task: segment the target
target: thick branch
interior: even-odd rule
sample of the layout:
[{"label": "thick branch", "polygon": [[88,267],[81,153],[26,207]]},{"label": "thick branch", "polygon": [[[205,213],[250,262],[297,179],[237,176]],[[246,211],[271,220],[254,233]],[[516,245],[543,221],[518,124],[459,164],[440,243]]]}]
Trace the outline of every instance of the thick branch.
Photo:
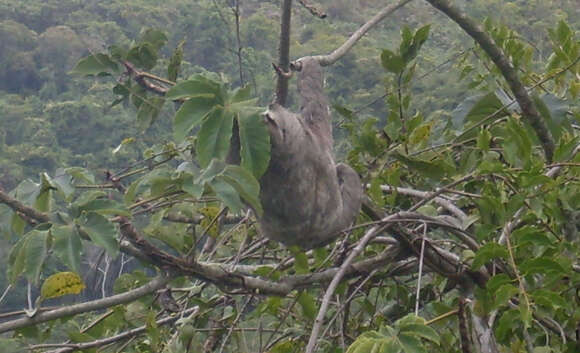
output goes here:
[{"label": "thick branch", "polygon": [[502,51],[494,42],[492,38],[472,19],[451,4],[446,0],[426,0],[433,6],[438,9],[459,25],[463,30],[477,42],[499,69],[505,79],[509,85],[522,111],[525,118],[535,131],[543,147],[547,160],[551,162],[555,146],[552,137],[543,120],[521,81],[519,79],[516,71]]},{"label": "thick branch", "polygon": [[101,299],[60,308],[49,311],[39,313],[31,318],[25,317],[0,324],[0,333],[15,330],[19,328],[25,327],[69,316],[110,307],[121,304],[128,303],[153,292],[165,286],[168,281],[168,278],[160,276],[155,278],[150,282],[138,288],[124,293]]},{"label": "thick branch", "polygon": [[[289,63],[290,65],[289,56],[290,36],[291,20],[292,0],[283,0],[281,8],[281,27],[279,45],[279,56],[278,65],[277,65],[281,72],[287,73],[289,70]],[[275,102],[282,106],[286,105],[288,90],[288,78],[286,75],[278,74]]]},{"label": "thick branch", "polygon": [[355,32],[351,36],[348,40],[337,49],[330,54],[326,55],[319,55],[315,57],[319,62],[321,66],[330,66],[342,57],[372,28],[386,17],[412,0],[401,0],[396,3],[388,6],[384,8]]},{"label": "thick branch", "polygon": [[36,210],[23,204],[23,203],[4,192],[4,191],[0,190],[0,202],[6,205],[16,212],[24,215],[27,217],[39,222],[45,223],[50,221],[50,217],[46,214]]}]

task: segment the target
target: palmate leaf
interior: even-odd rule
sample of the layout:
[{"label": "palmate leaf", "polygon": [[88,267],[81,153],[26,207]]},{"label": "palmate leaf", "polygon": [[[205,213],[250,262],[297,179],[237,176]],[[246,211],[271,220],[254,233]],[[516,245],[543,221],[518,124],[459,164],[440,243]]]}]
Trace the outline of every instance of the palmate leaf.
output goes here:
[{"label": "palmate leaf", "polygon": [[257,178],[261,177],[268,167],[270,159],[270,136],[268,132],[267,127],[260,113],[255,109],[238,114],[238,122],[241,148],[240,150],[242,167],[249,171]]},{"label": "palmate leaf", "polygon": [[10,266],[9,271],[11,284],[22,274],[24,274],[29,281],[33,283],[37,282],[48,251],[48,231],[42,231],[34,229],[22,236],[20,240],[13,246],[9,255],[8,260]]},{"label": "palmate leaf", "polygon": [[119,249],[118,243],[116,237],[116,227],[103,216],[95,212],[83,212],[78,220],[78,224],[88,235],[95,244],[104,248],[107,252],[107,253],[113,257],[117,256]]},{"label": "palmate leaf", "polygon": [[216,106],[208,115],[197,136],[196,148],[198,161],[202,167],[208,166],[212,159],[225,160],[230,148],[230,141],[232,134],[233,118],[233,114],[226,113],[223,107]]},{"label": "palmate leaf", "polygon": [[184,102],[175,115],[173,124],[174,136],[177,143],[182,142],[192,129],[202,123],[204,118],[209,114],[217,103],[215,96],[212,95],[208,96],[199,96],[191,98],[185,102]]},{"label": "palmate leaf", "polygon": [[171,100],[189,99],[190,98],[202,96],[209,97],[216,97],[216,104],[224,104],[225,98],[222,94],[223,89],[220,83],[201,75],[194,75],[191,79],[184,81],[178,83],[174,86],[166,93],[165,98]]},{"label": "palmate leaf", "polygon": [[60,226],[53,225],[50,230],[50,233],[53,239],[53,247],[52,249],[57,257],[71,269],[76,272],[80,272],[81,260],[81,254],[83,249],[79,234],[72,225]]}]

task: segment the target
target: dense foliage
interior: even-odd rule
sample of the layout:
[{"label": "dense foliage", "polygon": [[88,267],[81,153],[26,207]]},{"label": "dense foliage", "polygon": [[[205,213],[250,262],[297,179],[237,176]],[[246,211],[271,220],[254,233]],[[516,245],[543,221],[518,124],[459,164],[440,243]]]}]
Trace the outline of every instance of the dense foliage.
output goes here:
[{"label": "dense foliage", "polygon": [[[0,350],[119,352],[303,352],[314,328],[322,324],[317,349],[326,352],[465,352],[464,344],[497,344],[499,352],[577,352],[580,347],[580,131],[580,44],[576,1],[460,1],[456,2],[484,27],[517,70],[556,145],[551,161],[545,154],[535,129],[517,104],[508,83],[485,52],[448,19],[424,2],[411,2],[364,37],[355,48],[327,70],[327,91],[333,103],[337,155],[356,169],[364,181],[369,199],[356,224],[338,243],[306,253],[296,248],[288,249],[260,237],[252,212],[260,213],[259,179],[269,164],[269,139],[260,114],[273,95],[279,13],[279,1],[71,1],[65,0],[16,2],[0,0],[0,186],[0,223],[0,264],[8,269],[0,274],[0,333]],[[328,16],[319,20],[297,4],[293,11],[291,57],[329,53],[385,4],[381,1],[327,1],[316,1]],[[343,280],[328,299],[324,291],[334,278]],[[479,332],[492,335],[488,341],[476,337]],[[239,155],[230,153],[239,144]]]}]

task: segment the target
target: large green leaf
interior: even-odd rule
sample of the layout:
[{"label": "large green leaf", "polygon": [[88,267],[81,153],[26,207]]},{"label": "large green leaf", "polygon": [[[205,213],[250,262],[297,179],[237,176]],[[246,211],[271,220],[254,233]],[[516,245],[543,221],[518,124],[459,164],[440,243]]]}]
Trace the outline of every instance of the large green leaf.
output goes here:
[{"label": "large green leaf", "polygon": [[53,250],[55,255],[72,270],[77,273],[80,272],[82,245],[79,235],[73,225],[57,226],[54,225],[49,231],[53,238]]},{"label": "large green leaf", "polygon": [[221,179],[216,178],[210,181],[209,184],[212,189],[215,193],[218,199],[222,201],[230,210],[233,213],[238,213],[242,210],[244,206],[240,199],[239,193],[235,189],[234,187],[227,182]]},{"label": "large green leaf", "polygon": [[266,125],[262,117],[256,110],[250,114],[238,114],[238,120],[241,150],[240,149],[241,159],[241,164],[245,169],[250,171],[256,178],[260,178],[267,169],[270,161],[270,136]]},{"label": "large green leaf", "polygon": [[209,98],[214,97],[218,103],[223,105],[225,98],[221,94],[222,89],[220,83],[219,83],[201,75],[196,75],[188,80],[180,82],[174,86],[166,93],[165,98],[172,100],[188,99],[194,97],[205,97]]},{"label": "large green leaf", "polygon": [[401,333],[405,333],[409,335],[413,335],[421,338],[426,339],[435,343],[438,344],[440,343],[439,336],[435,330],[428,326],[424,324],[416,323],[418,324],[409,324],[401,327],[400,330]]},{"label": "large green leaf", "polygon": [[182,104],[178,111],[176,112],[173,125],[174,137],[177,142],[181,142],[189,133],[193,128],[200,124],[203,120],[213,109],[217,102],[214,96],[199,96],[191,98]]},{"label": "large green leaf", "polygon": [[83,212],[79,218],[78,223],[82,230],[84,230],[95,244],[104,248],[111,257],[116,257],[118,253],[118,242],[116,236],[117,232],[116,227],[103,216],[95,212]]},{"label": "large green leaf", "polygon": [[47,255],[48,247],[47,240],[48,242],[48,231],[43,231],[33,230],[28,234],[25,253],[26,258],[25,265],[25,275],[29,281],[36,284],[39,279],[42,266]]},{"label": "large green leaf", "polygon": [[96,75],[102,73],[112,73],[118,71],[118,65],[106,54],[99,53],[80,59],[71,72],[72,74],[87,75]]},{"label": "large green leaf", "polygon": [[91,200],[78,206],[78,212],[89,211],[94,211],[103,215],[113,215],[130,216],[130,212],[125,205],[121,203],[114,200],[103,198],[99,198],[97,199]]},{"label": "large green leaf", "polygon": [[397,337],[403,349],[403,352],[408,353],[427,353],[427,351],[419,338],[412,334],[408,333],[400,333]]},{"label": "large green leaf", "polygon": [[258,215],[261,215],[263,211],[259,197],[260,191],[260,186],[258,181],[253,175],[243,168],[235,165],[228,165],[220,176],[234,188],[244,200],[252,206]]},{"label": "large green leaf", "polygon": [[233,118],[233,114],[227,114],[222,107],[215,107],[208,116],[199,131],[196,145],[197,159],[202,167],[208,166],[211,160],[215,158],[221,160],[225,160],[230,148],[230,141],[232,134]]}]

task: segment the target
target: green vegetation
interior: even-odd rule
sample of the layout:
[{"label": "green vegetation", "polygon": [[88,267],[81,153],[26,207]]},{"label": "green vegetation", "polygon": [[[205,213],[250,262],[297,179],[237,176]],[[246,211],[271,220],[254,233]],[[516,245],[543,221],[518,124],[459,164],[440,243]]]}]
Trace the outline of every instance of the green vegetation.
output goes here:
[{"label": "green vegetation", "polygon": [[[354,227],[335,243],[308,253],[261,239],[252,211],[260,214],[259,180],[269,163],[269,138],[260,113],[273,98],[281,1],[146,1],[0,0],[0,269],[0,323],[0,351],[176,352],[302,352],[313,339],[319,352],[466,352],[485,348],[492,352],[579,352],[580,262],[580,51],[578,6],[575,0],[513,1],[463,0],[455,3],[479,22],[515,68],[555,145],[550,159],[534,125],[516,102],[510,84],[483,50],[453,22],[425,2],[413,1],[384,20],[334,65],[326,68],[326,91],[333,106],[336,154],[359,172],[369,198]],[[339,1],[310,1],[328,15],[322,20],[296,2],[292,17],[291,58],[330,53],[387,3],[375,0]],[[297,111],[297,95],[290,93],[290,108]],[[326,292],[332,279],[340,280],[334,292]],[[106,295],[111,302],[94,301]],[[239,144],[239,155],[230,153]]]}]

